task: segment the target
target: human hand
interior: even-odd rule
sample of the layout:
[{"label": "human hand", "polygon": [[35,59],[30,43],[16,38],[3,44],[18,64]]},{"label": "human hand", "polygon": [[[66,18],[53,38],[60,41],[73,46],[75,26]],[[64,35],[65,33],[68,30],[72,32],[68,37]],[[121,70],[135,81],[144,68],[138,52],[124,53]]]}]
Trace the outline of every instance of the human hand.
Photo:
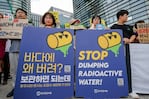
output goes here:
[{"label": "human hand", "polygon": [[91,29],[95,29],[95,25],[93,23],[90,28]]},{"label": "human hand", "polygon": [[126,38],[123,39],[123,40],[125,44],[129,44],[130,43],[130,39]]}]

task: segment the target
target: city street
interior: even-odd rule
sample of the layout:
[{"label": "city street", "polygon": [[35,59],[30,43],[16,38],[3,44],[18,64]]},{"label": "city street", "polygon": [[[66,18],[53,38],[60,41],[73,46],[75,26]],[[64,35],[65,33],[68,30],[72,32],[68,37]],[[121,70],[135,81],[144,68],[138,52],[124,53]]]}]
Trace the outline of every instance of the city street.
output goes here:
[{"label": "city street", "polygon": [[10,79],[9,78],[8,83],[7,85],[0,85],[0,99],[13,99],[13,97],[9,98],[6,97],[6,96],[10,91],[11,89],[12,91],[12,79]]},{"label": "city street", "polygon": [[[9,98],[6,97],[7,93],[12,89],[12,80],[10,78],[7,85],[0,85],[0,99],[13,99],[13,97]],[[149,99],[149,95],[140,95],[140,99]],[[120,98],[123,99],[133,99],[131,98]],[[74,99],[83,99],[81,98],[71,98]]]}]

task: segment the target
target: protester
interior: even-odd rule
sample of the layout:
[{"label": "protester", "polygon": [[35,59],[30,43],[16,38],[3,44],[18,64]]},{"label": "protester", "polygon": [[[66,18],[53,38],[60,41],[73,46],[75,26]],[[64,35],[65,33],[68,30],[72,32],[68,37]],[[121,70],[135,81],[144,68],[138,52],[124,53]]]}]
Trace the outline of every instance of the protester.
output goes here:
[{"label": "protester", "polygon": [[135,23],[135,27],[134,25],[135,29],[137,29],[137,24],[140,23],[145,23],[145,21],[144,20],[140,20],[136,22]]},{"label": "protester", "polygon": [[118,23],[113,25],[111,28],[112,29],[121,29],[123,33],[123,40],[125,44],[126,58],[126,66],[127,70],[128,82],[128,87],[129,95],[133,98],[137,98],[137,99],[139,98],[139,94],[138,96],[135,92],[132,92],[132,88],[131,75],[131,70],[130,59],[129,44],[133,42],[134,42],[134,41],[136,37],[136,36],[133,31],[133,28],[130,26],[125,24],[126,21],[127,23],[128,15],[129,14],[127,10],[122,10],[118,12],[117,15]]},{"label": "protester", "polygon": [[56,26],[56,21],[53,14],[49,12],[46,12],[43,16],[41,22],[44,26],[44,27],[49,28],[55,28]]},{"label": "protester", "polygon": [[134,26],[135,30],[134,28],[134,32],[136,33],[136,38],[134,42],[137,43],[139,43],[139,39],[137,31],[138,27],[137,29],[137,24],[140,23],[145,23],[145,21],[144,20],[140,20],[136,22]]},{"label": "protester", "polygon": [[[5,53],[5,51],[6,39],[0,39],[0,85],[1,83],[1,77],[3,70],[3,69],[4,63],[3,65],[4,62],[3,61]],[[3,14],[1,12],[0,14],[0,19],[4,18],[3,17]],[[1,31],[1,27],[0,29]]]},{"label": "protester", "polygon": [[[20,48],[20,44],[21,40],[17,39],[12,39],[11,42],[10,51],[9,55],[10,61],[10,70],[12,74],[14,85],[15,83],[16,78],[16,74],[18,63],[19,54]],[[27,12],[24,10],[20,8],[19,8],[16,10],[15,19],[27,19]],[[13,96],[14,91],[14,87],[12,90],[13,91],[10,91],[7,95],[7,97],[9,97]]]},{"label": "protester", "polygon": [[102,24],[101,23],[101,17],[97,15],[96,15],[92,17],[91,21],[91,25],[90,29],[99,30],[103,30],[107,28]]},{"label": "protester", "polygon": [[9,51],[11,44],[11,40],[7,39],[6,44],[5,50],[5,54],[3,59],[4,63],[3,73],[4,73],[3,81],[3,85],[6,85],[9,78],[10,80],[12,78],[10,74],[10,66],[9,55]]}]

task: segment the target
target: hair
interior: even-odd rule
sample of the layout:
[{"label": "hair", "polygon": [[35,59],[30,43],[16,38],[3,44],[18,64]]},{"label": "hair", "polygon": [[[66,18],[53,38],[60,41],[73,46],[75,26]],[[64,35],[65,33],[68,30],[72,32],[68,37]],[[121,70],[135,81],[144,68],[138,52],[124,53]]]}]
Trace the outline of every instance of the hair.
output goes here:
[{"label": "hair", "polygon": [[44,24],[45,24],[45,21],[44,20],[47,15],[48,15],[52,18],[54,27],[56,27],[56,22],[55,18],[53,14],[49,12],[46,12],[43,16],[41,20],[41,23]]},{"label": "hair", "polygon": [[125,14],[129,15],[128,14],[130,13],[126,10],[120,10],[117,14],[117,19],[119,19],[119,17],[124,15]]},{"label": "hair", "polygon": [[24,12],[25,14],[26,15],[27,15],[27,11],[26,11],[23,9],[22,8],[18,8],[15,13],[16,13],[20,10]]},{"label": "hair", "polygon": [[140,20],[136,22],[134,26],[135,26],[136,30],[137,28],[137,24],[140,23],[145,23],[145,21],[144,20]]},{"label": "hair", "polygon": [[92,17],[91,22],[92,24],[93,22],[93,20],[98,17],[100,21],[101,24],[101,17],[98,15],[96,15]]},{"label": "hair", "polygon": [[3,19],[4,17],[2,13],[1,12],[0,14],[2,17]]}]

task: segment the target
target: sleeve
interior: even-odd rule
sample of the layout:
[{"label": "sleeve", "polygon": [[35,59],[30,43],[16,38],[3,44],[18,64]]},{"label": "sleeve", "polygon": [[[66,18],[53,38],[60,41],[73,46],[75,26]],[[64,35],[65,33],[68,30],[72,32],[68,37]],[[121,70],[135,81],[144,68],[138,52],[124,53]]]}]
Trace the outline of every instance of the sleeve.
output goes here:
[{"label": "sleeve", "polygon": [[131,35],[136,35],[136,34],[133,30],[133,26],[129,26],[129,27],[131,31],[131,33],[130,31]]},{"label": "sleeve", "polygon": [[110,29],[116,29],[116,25],[115,24],[111,26]]}]

